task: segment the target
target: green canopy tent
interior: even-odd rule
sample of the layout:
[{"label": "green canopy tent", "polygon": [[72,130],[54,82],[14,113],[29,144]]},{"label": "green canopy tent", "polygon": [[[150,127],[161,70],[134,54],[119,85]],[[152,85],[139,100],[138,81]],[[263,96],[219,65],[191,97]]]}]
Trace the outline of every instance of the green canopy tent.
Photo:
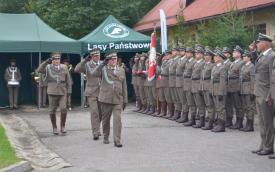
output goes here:
[{"label": "green canopy tent", "polygon": [[67,37],[60,33],[55,30],[42,21],[36,14],[10,14],[0,13],[0,21],[1,25],[0,30],[0,52],[49,52],[58,51],[63,53],[67,53],[80,54],[80,43],[77,41]]},{"label": "green canopy tent", "polygon": [[[21,94],[20,99],[28,99],[30,96],[31,81],[29,73],[32,72],[33,65],[32,63],[38,60],[38,64],[42,63],[41,62],[41,53],[47,53],[57,51],[62,53],[79,54],[81,53],[81,46],[80,42],[72,39],[60,33],[53,29],[45,23],[35,14],[12,14],[0,13],[0,53],[2,53],[2,58],[0,54],[0,90],[2,94],[0,104],[4,104],[2,96],[6,99],[8,98],[5,83],[3,79],[4,71],[8,64],[6,57],[13,53],[12,56],[18,57],[17,59],[18,63],[17,63],[22,72],[23,78],[20,90]],[[33,53],[39,53],[38,58],[33,59],[34,56]],[[20,59],[18,53],[23,54],[24,52],[24,59],[21,55]],[[30,58],[26,58],[25,56],[30,56]]]},{"label": "green canopy tent", "polygon": [[149,51],[150,47],[150,37],[135,31],[121,23],[116,18],[111,15],[110,16],[106,18],[104,22],[98,26],[95,30],[81,39],[80,40],[82,43],[82,53],[86,53],[93,48],[100,48],[102,52],[105,52],[110,49],[115,49],[119,52],[142,52]]}]

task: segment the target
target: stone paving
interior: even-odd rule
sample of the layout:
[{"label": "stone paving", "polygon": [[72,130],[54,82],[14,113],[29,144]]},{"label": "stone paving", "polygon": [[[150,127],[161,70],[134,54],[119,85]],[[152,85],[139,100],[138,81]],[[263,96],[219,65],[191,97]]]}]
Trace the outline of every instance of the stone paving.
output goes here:
[{"label": "stone paving", "polygon": [[[259,139],[259,134],[257,125],[255,132],[249,133],[227,129],[226,133],[213,133],[209,131],[204,131],[200,129],[189,128],[175,122],[142,114],[132,112],[134,106],[128,106],[123,115],[123,131],[122,138],[123,148],[119,149],[114,147],[112,142],[108,145],[102,144],[102,138],[98,141],[93,141],[90,126],[90,120],[89,113],[76,108],[73,111],[69,112],[67,124],[68,136],[55,136],[51,133],[49,116],[46,110],[38,111],[27,108],[22,110],[15,111],[16,114],[24,119],[35,128],[42,142],[66,161],[74,166],[57,170],[61,172],[160,172],[187,172],[191,171],[198,172],[202,171],[213,172],[270,172],[275,171],[275,160],[270,160],[265,156],[261,157],[251,153],[250,151],[258,147]],[[109,140],[112,141],[112,136]]]}]

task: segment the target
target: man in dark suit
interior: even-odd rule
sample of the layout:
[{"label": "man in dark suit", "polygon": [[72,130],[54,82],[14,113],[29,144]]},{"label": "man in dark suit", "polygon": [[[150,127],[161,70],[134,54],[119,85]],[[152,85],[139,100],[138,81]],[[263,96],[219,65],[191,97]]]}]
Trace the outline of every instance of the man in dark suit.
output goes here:
[{"label": "man in dark suit", "polygon": [[256,97],[256,105],[257,111],[259,118],[260,133],[261,139],[261,143],[258,150],[253,151],[251,152],[260,155],[268,155],[273,154],[274,136],[273,131],[274,133],[273,118],[273,107],[271,103],[272,99],[269,95],[271,82],[272,65],[274,60],[275,55],[271,48],[272,42],[272,38],[266,35],[259,33],[258,39],[256,43],[257,47],[257,51],[260,53],[255,62],[255,80],[254,93]]}]

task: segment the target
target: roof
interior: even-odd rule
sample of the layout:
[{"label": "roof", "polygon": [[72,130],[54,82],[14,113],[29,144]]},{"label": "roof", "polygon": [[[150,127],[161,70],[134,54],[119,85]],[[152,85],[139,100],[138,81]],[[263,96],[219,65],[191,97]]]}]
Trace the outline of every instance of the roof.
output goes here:
[{"label": "roof", "polygon": [[151,30],[154,28],[154,22],[158,28],[159,26],[160,28],[160,24],[159,20],[160,20],[159,14],[159,10],[162,9],[164,10],[167,20],[167,25],[171,25],[177,22],[176,15],[180,12],[181,8],[184,8],[185,6],[185,0],[163,0],[158,4],[151,10],[134,26],[134,30],[138,31]]},{"label": "roof", "polygon": [[102,52],[104,52],[110,49],[115,49],[120,52],[130,52],[147,51],[151,48],[150,47],[151,38],[148,36],[135,31],[123,24],[114,17],[111,15],[105,19],[96,29],[79,40],[82,42],[82,52],[86,52],[92,49],[93,48],[100,48]]},{"label": "roof", "polygon": [[[230,11],[234,7],[240,11],[257,9],[270,6],[275,5],[275,0],[196,0],[185,8],[181,14],[183,14],[184,18],[187,23],[203,20],[218,16],[226,13]],[[154,27],[152,20],[150,21],[147,16],[157,21],[157,27],[160,27],[159,20],[160,20],[159,13],[159,9],[163,8],[168,18],[170,17],[171,19],[167,19],[167,26],[173,26],[177,24],[177,15],[180,14],[178,9],[176,0],[173,0],[174,2],[170,4],[170,0],[163,0],[154,8],[143,18],[133,27],[137,31],[145,31],[152,30]],[[171,12],[168,7],[172,6],[174,10],[174,13]]]},{"label": "roof", "polygon": [[12,14],[0,13],[0,21],[1,25],[0,30],[0,52],[50,52],[57,51],[65,53],[80,53],[80,44],[79,42],[68,37],[58,32],[49,26],[45,23],[35,14]]},{"label": "roof", "polygon": [[186,22],[191,22],[193,21],[206,19],[210,17],[214,17],[215,16],[224,14],[231,11],[234,8],[240,11],[257,9],[262,7],[266,7],[271,5],[275,5],[275,0],[206,0],[208,1],[202,0],[195,0],[195,2],[191,4],[184,10],[183,14]]}]

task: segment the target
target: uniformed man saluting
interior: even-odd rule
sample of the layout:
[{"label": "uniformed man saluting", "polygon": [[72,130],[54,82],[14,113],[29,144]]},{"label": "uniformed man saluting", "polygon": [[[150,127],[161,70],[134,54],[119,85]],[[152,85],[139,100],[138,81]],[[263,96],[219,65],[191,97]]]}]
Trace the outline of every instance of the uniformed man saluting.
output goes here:
[{"label": "uniformed man saluting", "polygon": [[96,48],[95,48],[93,49],[92,49],[89,56],[88,56],[83,60],[79,63],[77,65],[75,69],[75,72],[79,73],[83,73],[86,75],[86,79],[85,96],[87,97],[90,109],[91,117],[91,123],[94,141],[99,139],[100,131],[100,127],[101,117],[102,119],[100,108],[100,104],[98,100],[99,91],[101,79],[101,77],[95,76],[91,73],[95,68],[101,64],[100,57],[100,49]]},{"label": "uniformed man saluting", "polygon": [[56,123],[56,111],[59,105],[61,113],[60,126],[60,131],[62,135],[66,134],[65,126],[67,114],[66,101],[67,103],[67,94],[71,93],[72,89],[71,86],[71,79],[67,66],[63,64],[60,64],[61,53],[55,52],[51,54],[51,58],[45,61],[38,67],[37,72],[39,73],[43,73],[47,76],[44,77],[48,84],[47,91],[49,102],[49,104],[50,116],[54,134],[57,135],[59,134]]},{"label": "uniformed man saluting", "polygon": [[[273,83],[274,81],[272,76],[273,62],[275,58],[275,54],[271,48],[272,44],[272,38],[268,36],[263,34],[259,34],[257,42],[257,49],[260,53],[260,54],[255,61],[255,77],[254,94],[256,97],[256,107],[259,119],[259,122],[261,141],[259,149],[251,152],[260,155],[266,155],[273,154],[274,150],[274,136],[273,113],[273,107],[272,102],[273,98],[272,97],[273,91],[271,91],[273,87],[272,81]],[[273,156],[269,157],[273,159]]]},{"label": "uniformed man saluting", "polygon": [[128,103],[127,94],[127,89],[125,73],[124,69],[117,65],[117,52],[110,50],[106,55],[104,62],[97,67],[93,72],[94,75],[102,78],[99,94],[99,100],[101,104],[102,116],[102,122],[104,139],[103,144],[109,144],[110,122],[111,116],[113,113],[113,126],[114,146],[118,147],[122,147],[121,140],[121,130],[122,126],[121,121],[121,114],[123,109],[124,111],[127,101]]}]

